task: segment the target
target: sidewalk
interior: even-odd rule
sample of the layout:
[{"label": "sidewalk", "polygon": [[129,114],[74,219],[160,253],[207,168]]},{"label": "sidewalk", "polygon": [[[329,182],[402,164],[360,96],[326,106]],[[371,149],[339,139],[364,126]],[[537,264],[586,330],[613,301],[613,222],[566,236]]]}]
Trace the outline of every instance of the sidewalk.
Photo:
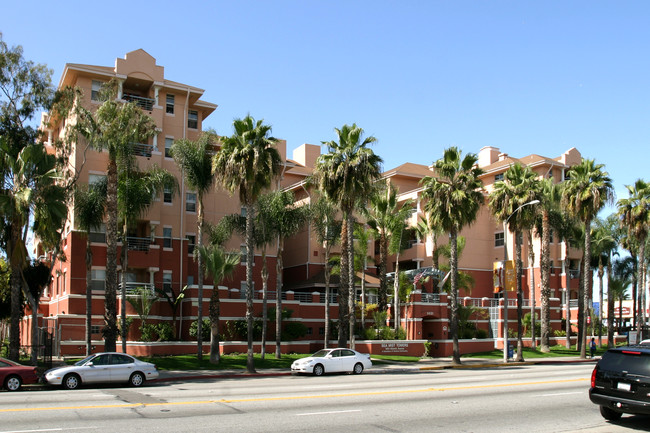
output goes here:
[{"label": "sidewalk", "polygon": [[[484,368],[515,367],[529,365],[541,365],[573,363],[595,363],[598,359],[571,357],[534,358],[521,362],[515,362],[511,361],[506,364],[500,359],[474,358],[461,358],[462,365],[454,365],[450,356],[443,358],[437,358],[423,359],[417,362],[389,362],[375,360],[372,368],[365,370],[363,374],[416,373],[426,371],[448,369],[471,369]],[[215,379],[248,378],[283,376],[291,375],[290,369],[259,369],[256,374],[250,374],[243,370],[160,370],[159,378],[154,382],[166,382]]]}]

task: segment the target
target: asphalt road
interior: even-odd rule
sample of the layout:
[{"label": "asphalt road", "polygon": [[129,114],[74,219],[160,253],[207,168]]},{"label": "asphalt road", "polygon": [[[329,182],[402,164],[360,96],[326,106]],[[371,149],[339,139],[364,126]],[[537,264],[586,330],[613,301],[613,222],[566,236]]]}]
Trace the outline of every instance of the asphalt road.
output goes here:
[{"label": "asphalt road", "polygon": [[593,432],[650,431],[650,417],[624,416],[622,421],[615,424],[607,422],[600,416],[598,408],[589,401],[587,394],[592,364],[561,364],[374,374],[355,375],[255,377],[240,377],[229,379],[207,379],[153,383],[143,388],[99,387],[68,391],[56,389],[0,393],[0,432],[48,432],[52,431],[123,432],[348,432]]}]

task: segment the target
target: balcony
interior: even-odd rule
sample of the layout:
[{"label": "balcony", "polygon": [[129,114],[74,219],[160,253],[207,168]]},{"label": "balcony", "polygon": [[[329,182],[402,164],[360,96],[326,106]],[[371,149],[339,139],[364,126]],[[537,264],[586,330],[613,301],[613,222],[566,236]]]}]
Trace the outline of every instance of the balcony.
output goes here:
[{"label": "balcony", "polygon": [[136,237],[126,237],[128,250],[137,251],[148,251],[151,244],[151,239],[147,237],[148,238]]},{"label": "balcony", "polygon": [[[145,288],[150,296],[157,296],[154,284],[139,282],[126,282],[126,295],[131,297],[139,295],[139,288]],[[122,285],[120,282],[119,287],[119,292],[120,294],[122,289]]]},{"label": "balcony", "polygon": [[154,105],[156,104],[154,99],[142,97],[137,95],[129,94],[125,93],[122,97],[123,100],[130,102],[134,102],[138,106],[143,109],[148,111],[152,111]]},{"label": "balcony", "polygon": [[139,143],[134,143],[133,146],[133,151],[134,155],[139,156],[143,156],[149,158],[152,156],[153,149],[154,149],[152,145],[145,144]]}]

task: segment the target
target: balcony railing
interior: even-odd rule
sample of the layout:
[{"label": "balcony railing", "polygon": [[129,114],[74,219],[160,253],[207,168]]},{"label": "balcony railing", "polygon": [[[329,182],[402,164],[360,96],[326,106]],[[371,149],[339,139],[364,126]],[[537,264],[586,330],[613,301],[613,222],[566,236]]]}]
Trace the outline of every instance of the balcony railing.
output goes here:
[{"label": "balcony railing", "polygon": [[129,250],[140,251],[148,251],[151,243],[151,238],[131,237],[127,237],[127,245]]},{"label": "balcony railing", "polygon": [[[126,282],[126,296],[138,296],[139,292],[138,288],[145,288],[151,296],[156,296],[156,291],[154,285],[149,283],[137,282]],[[122,285],[120,282],[119,286],[120,294],[122,289]]]},{"label": "balcony railing", "polygon": [[573,270],[569,270],[569,275],[570,279],[579,279],[580,277],[580,270],[575,270],[571,269]]},{"label": "balcony railing", "polygon": [[133,151],[136,156],[143,156],[148,158],[152,156],[153,146],[151,145],[138,143],[134,143],[133,146]]},{"label": "balcony railing", "polygon": [[130,94],[123,94],[122,99],[129,102],[133,102],[137,105],[143,109],[148,111],[152,111],[155,100],[153,99]]}]

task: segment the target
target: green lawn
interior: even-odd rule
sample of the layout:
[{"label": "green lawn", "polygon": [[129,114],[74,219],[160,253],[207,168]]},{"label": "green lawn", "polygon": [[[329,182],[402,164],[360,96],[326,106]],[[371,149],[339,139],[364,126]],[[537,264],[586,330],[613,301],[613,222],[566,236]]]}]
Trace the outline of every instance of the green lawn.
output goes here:
[{"label": "green lawn", "polygon": [[[579,356],[580,352],[576,350],[576,346],[572,346],[569,350],[563,345],[558,345],[554,346],[550,346],[550,353],[543,353],[538,350],[533,350],[529,348],[523,348],[523,355],[524,359],[533,358],[569,357],[574,356]],[[471,358],[503,358],[503,350],[492,350],[494,351],[466,354],[465,354],[460,357]],[[607,349],[606,345],[597,349],[596,356],[601,356]],[[515,348],[515,356],[516,354],[516,346]],[[586,352],[589,356],[589,351]]]}]

